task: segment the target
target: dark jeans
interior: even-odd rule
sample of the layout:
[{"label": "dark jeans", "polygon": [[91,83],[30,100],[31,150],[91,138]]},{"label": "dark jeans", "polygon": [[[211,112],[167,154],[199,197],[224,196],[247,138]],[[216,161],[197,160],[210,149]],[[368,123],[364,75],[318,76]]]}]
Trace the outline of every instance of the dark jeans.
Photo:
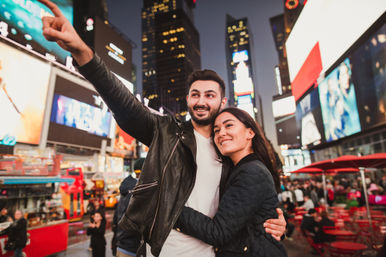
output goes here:
[{"label": "dark jeans", "polygon": [[23,257],[23,256],[22,252],[23,248],[16,248],[14,251],[14,257]]}]

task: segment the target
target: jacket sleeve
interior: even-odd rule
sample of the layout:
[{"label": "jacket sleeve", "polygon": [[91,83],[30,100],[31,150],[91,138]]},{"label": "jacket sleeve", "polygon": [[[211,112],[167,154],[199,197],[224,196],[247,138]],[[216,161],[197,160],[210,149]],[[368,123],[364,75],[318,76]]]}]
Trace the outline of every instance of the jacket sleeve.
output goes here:
[{"label": "jacket sleeve", "polygon": [[87,235],[102,235],[102,237],[105,233],[105,222],[102,222],[100,226],[99,225],[99,229],[98,227],[93,228],[89,227],[87,229]]},{"label": "jacket sleeve", "polygon": [[88,63],[82,66],[78,67],[79,72],[88,80],[92,83],[99,94],[112,112],[119,126],[126,132],[146,145],[150,146],[156,124],[156,115],[151,113],[148,108],[138,101],[136,98],[107,67],[99,57],[95,54],[93,59]]},{"label": "jacket sleeve", "polygon": [[[182,212],[175,226],[182,232],[199,239],[207,243],[216,247],[222,247],[234,237],[238,232],[244,228],[247,222],[255,213],[261,207],[264,200],[275,195],[272,178],[265,172],[248,169],[241,171],[232,184],[225,192],[221,200],[217,213],[212,219],[205,215],[188,207],[184,207]],[[276,203],[273,197],[271,202]],[[273,203],[272,208],[275,208]]]}]

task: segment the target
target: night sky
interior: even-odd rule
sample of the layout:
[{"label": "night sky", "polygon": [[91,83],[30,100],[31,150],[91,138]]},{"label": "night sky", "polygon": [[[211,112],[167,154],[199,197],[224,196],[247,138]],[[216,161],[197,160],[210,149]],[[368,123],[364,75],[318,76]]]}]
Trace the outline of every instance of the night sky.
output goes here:
[{"label": "night sky", "polygon": [[[272,96],[277,94],[277,90],[274,73],[274,66],[278,64],[278,56],[276,52],[269,22],[269,18],[283,13],[284,9],[283,0],[197,0],[194,12],[194,23],[200,35],[201,63],[201,67],[215,70],[223,78],[226,83],[228,82],[226,67],[225,42],[225,24],[226,14],[229,14],[236,19],[247,17],[248,19],[250,32],[253,36],[254,71],[255,75],[254,81],[263,100],[265,130],[268,138],[276,145],[276,135],[273,116],[272,115]],[[141,44],[141,9],[143,5],[143,0],[107,0],[109,13],[109,21],[136,44],[137,46],[133,51],[133,62],[137,67],[137,85],[140,91],[142,87]]]}]

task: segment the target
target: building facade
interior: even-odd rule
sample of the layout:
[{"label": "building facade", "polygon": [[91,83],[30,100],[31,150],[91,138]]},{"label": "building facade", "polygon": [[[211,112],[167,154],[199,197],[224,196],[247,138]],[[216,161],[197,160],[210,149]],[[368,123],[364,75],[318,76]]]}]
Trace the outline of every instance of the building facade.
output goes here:
[{"label": "building facade", "polygon": [[248,28],[248,18],[236,19],[229,15],[226,15],[226,54],[228,75],[229,95],[229,106],[236,106],[246,111],[259,122],[264,129],[263,118],[263,114],[260,96],[259,95],[254,82],[254,73],[253,69],[254,65],[253,60],[252,45],[252,36]]},{"label": "building facade", "polygon": [[149,100],[148,106],[156,110],[161,108],[165,111],[179,116],[183,118],[187,115],[186,98],[186,83],[187,77],[193,70],[200,69],[201,65],[200,56],[199,35],[193,23],[193,9],[195,6],[195,1],[183,0],[163,0],[155,1],[145,0],[142,12],[142,50],[143,96]]}]

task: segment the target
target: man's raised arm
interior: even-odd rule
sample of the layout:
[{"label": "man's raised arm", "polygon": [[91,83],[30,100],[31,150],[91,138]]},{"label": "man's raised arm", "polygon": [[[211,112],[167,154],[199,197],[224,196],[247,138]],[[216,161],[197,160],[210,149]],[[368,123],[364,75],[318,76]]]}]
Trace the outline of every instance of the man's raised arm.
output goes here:
[{"label": "man's raised arm", "polygon": [[70,52],[78,64],[81,66],[89,62],[93,57],[93,52],[79,36],[74,28],[71,24],[65,17],[57,6],[57,5],[48,0],[37,0],[49,8],[52,12],[54,16],[46,16],[42,17],[43,27],[43,35],[48,41],[52,41],[57,43],[61,47],[65,50]]}]

